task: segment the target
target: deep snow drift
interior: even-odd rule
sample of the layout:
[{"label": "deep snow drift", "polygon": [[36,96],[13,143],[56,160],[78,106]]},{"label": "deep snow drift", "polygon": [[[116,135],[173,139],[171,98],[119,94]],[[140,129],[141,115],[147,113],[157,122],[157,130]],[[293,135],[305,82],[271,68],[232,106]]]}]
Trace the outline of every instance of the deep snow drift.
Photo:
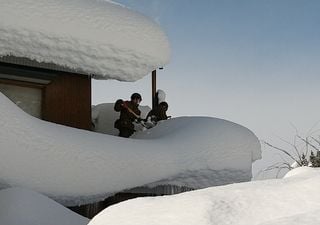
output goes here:
[{"label": "deep snow drift", "polygon": [[38,193],[32,191],[19,188],[10,188],[8,189],[0,190],[0,224],[3,225],[83,225],[88,224],[89,220],[88,219],[77,214],[68,209],[54,201]]},{"label": "deep snow drift", "polygon": [[185,193],[172,196],[140,198],[123,202],[105,209],[92,220],[88,225],[105,225],[109,224],[118,225],[187,225],[293,225],[316,225],[320,224],[320,195],[319,191],[320,183],[320,169],[308,168],[298,168],[284,178],[279,180],[271,180],[259,181],[215,187]]},{"label": "deep snow drift", "polygon": [[75,70],[80,73],[93,74],[96,79],[115,79],[125,81],[133,81],[138,80],[152,71],[167,64],[169,60],[170,49],[167,37],[159,25],[142,15],[119,5],[107,1],[97,0],[13,0],[0,0],[0,56],[8,56],[24,57],[41,62],[52,63]]},{"label": "deep snow drift", "polygon": [[197,188],[201,188],[221,184],[250,180],[252,162],[260,158],[260,144],[256,136],[246,128],[234,123],[219,119],[200,117],[185,117],[168,120],[151,129],[137,135],[136,139],[128,139],[81,130],[46,122],[35,118],[25,113],[2,94],[0,94],[0,179],[2,186],[21,186],[42,193],[66,205],[75,205],[99,200],[122,190],[144,185],[173,184]]}]

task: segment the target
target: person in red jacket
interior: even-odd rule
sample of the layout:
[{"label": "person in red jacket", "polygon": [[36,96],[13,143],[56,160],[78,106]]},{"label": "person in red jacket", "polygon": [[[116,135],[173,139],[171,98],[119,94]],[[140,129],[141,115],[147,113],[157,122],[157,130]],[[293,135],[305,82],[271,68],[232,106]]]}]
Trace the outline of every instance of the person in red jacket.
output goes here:
[{"label": "person in red jacket", "polygon": [[114,127],[118,129],[119,131],[119,136],[121,137],[125,137],[127,138],[131,136],[135,131],[133,122],[137,119],[140,120],[141,111],[137,108],[142,100],[142,98],[140,94],[139,93],[135,93],[131,95],[131,101],[124,101],[121,99],[117,100],[114,106],[114,110],[118,112],[120,112],[120,117],[119,119],[115,121]]}]

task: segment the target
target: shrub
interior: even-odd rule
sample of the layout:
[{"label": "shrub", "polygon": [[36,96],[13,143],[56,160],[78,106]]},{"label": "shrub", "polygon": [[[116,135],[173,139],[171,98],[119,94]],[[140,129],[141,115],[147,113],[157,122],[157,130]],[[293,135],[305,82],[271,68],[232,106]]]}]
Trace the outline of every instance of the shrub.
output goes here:
[{"label": "shrub", "polygon": [[299,135],[295,135],[293,144],[284,140],[282,140],[290,146],[293,151],[288,149],[281,148],[271,144],[269,142],[263,141],[262,142],[269,147],[276,150],[281,152],[291,159],[294,163],[289,162],[282,157],[282,162],[275,163],[262,171],[278,170],[276,176],[278,177],[280,172],[285,169],[290,170],[294,168],[303,166],[316,167],[320,167],[320,138],[315,138],[311,136],[308,136],[304,138]]}]

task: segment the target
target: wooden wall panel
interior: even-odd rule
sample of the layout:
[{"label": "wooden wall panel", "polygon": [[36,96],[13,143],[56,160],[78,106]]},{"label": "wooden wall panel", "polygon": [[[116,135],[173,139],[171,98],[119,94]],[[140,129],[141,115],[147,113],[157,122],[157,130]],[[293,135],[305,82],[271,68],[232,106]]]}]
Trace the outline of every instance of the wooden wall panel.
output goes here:
[{"label": "wooden wall panel", "polygon": [[43,102],[42,115],[43,119],[52,122],[77,128],[91,130],[91,78],[87,76],[76,75],[68,74],[59,74],[50,84],[45,87],[43,94]]}]

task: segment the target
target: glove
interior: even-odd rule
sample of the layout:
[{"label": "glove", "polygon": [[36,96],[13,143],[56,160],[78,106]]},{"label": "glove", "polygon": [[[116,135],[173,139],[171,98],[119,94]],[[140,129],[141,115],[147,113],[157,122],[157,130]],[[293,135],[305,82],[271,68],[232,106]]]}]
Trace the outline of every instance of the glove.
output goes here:
[{"label": "glove", "polygon": [[119,101],[118,99],[114,105],[114,109],[116,112],[120,112],[122,108],[122,106],[124,102],[122,99],[119,99]]}]

